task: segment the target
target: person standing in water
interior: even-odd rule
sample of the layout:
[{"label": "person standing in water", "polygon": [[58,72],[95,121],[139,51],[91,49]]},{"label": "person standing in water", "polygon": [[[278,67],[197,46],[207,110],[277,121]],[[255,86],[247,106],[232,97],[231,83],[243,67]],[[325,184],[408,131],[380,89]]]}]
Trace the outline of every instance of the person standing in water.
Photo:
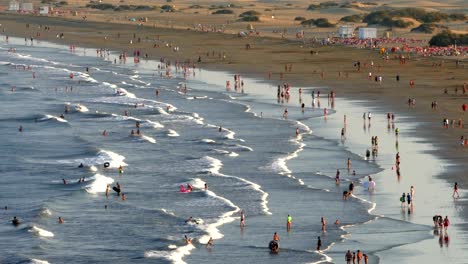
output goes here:
[{"label": "person standing in water", "polygon": [[321,249],[322,244],[320,236],[318,236],[317,243],[317,251],[320,251]]},{"label": "person standing in water", "polygon": [[206,248],[211,248],[213,245],[213,239],[211,236],[210,238],[206,245]]},{"label": "person standing in water", "polygon": [[457,182],[455,182],[453,190],[453,194],[452,196],[454,199],[456,194],[457,197],[455,198],[459,198],[458,187],[458,186]]},{"label": "person standing in water", "polygon": [[326,219],[323,217],[321,217],[322,232],[326,232]]},{"label": "person standing in water", "polygon": [[287,232],[289,232],[291,230],[292,218],[288,213],[287,220]]},{"label": "person standing in water", "polygon": [[278,236],[277,232],[275,232],[273,238],[273,240],[278,242],[280,239],[279,234]]},{"label": "person standing in water", "polygon": [[241,211],[240,222],[240,226],[241,228],[245,227],[245,215],[244,210]]}]

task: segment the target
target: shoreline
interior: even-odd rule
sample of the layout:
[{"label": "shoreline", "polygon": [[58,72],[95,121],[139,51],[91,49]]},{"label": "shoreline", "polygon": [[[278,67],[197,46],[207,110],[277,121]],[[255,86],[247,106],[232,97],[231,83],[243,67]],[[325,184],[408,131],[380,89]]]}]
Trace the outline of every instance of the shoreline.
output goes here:
[{"label": "shoreline", "polygon": [[[358,96],[353,94],[355,93],[354,92],[350,92],[350,93],[345,92],[345,88],[343,87],[339,88],[336,90],[339,91],[339,95],[341,98],[341,91],[343,91],[344,96],[342,97],[346,97],[348,96],[352,98],[354,96]],[[420,114],[422,113],[418,112],[418,115],[416,115],[415,119],[419,118],[423,119],[423,122],[422,123],[424,123],[424,121],[430,120],[430,118],[426,118],[428,117]],[[423,137],[428,136],[432,137],[433,138],[438,136],[436,135],[434,135],[429,132],[425,132]],[[398,98],[392,98],[393,102],[400,102],[400,100],[401,98],[396,97]],[[430,128],[433,128],[433,125],[429,123],[426,123],[425,127],[426,126]],[[411,110],[410,111],[406,111],[404,112],[413,113],[414,116],[414,111],[410,112]],[[338,82],[337,85],[338,86],[343,84]],[[332,85],[328,86],[329,87],[337,87],[333,85]],[[450,174],[450,172],[446,172],[446,174]],[[321,82],[324,84],[327,82]],[[371,89],[373,88],[369,87],[367,88]],[[256,76],[260,76],[259,72],[258,75]],[[212,67],[217,67],[213,65]],[[443,175],[439,176],[442,177],[443,177]],[[401,104],[403,105],[403,101]],[[440,143],[438,144],[442,144],[444,143]],[[330,88],[326,89],[329,90]],[[249,75],[248,75],[249,77],[251,76]],[[463,152],[466,153],[466,152],[467,151]],[[206,67],[209,68],[211,67]],[[302,82],[297,82],[300,83]],[[419,99],[418,102],[419,104]],[[446,153],[441,153],[444,154]],[[463,184],[462,187],[463,189]]]}]

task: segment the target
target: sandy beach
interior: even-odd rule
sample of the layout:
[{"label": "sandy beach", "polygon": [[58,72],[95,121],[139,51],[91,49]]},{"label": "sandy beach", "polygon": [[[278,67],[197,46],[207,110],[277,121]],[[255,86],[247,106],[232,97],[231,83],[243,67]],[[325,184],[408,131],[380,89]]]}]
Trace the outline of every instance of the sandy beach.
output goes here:
[{"label": "sandy beach", "polygon": [[[274,88],[277,84],[290,83],[295,91],[300,88],[319,87],[324,97],[333,90],[338,97],[364,104],[363,108],[376,107],[375,112],[381,113],[379,124],[384,123],[385,111],[393,111],[405,118],[405,122],[418,124],[416,129],[401,130],[402,134],[407,134],[415,138],[422,138],[429,147],[421,152],[435,155],[445,168],[435,175],[449,186],[458,181],[462,198],[465,187],[468,181],[464,174],[468,169],[466,162],[468,155],[468,148],[459,145],[460,136],[467,136],[466,117],[461,105],[468,102],[468,92],[464,92],[463,84],[468,83],[467,73],[468,63],[466,57],[426,57],[410,55],[403,65],[395,53],[386,58],[376,49],[359,48],[340,45],[322,45],[318,42],[314,43],[274,36],[250,36],[246,38],[240,38],[235,34],[195,31],[191,29],[128,25],[94,21],[9,14],[1,14],[0,21],[5,35],[23,38],[32,38],[63,44],[89,48],[88,52],[92,53],[97,48],[102,48],[130,53],[134,50],[139,50],[145,59],[158,61],[162,58],[172,61],[194,63],[199,69],[227,72],[255,79]],[[465,199],[454,200],[460,222],[456,224],[457,230],[467,231],[466,220],[468,216]],[[420,225],[424,221],[421,217],[430,215],[430,203],[425,205],[419,218],[411,219]],[[400,189],[388,181],[383,181],[388,188],[382,199],[387,199],[386,195]],[[458,249],[464,244],[465,236],[451,237]],[[455,125],[444,128],[441,122],[445,118],[455,121]],[[342,116],[332,118],[327,126],[338,126]],[[424,154],[415,151],[415,162],[424,163]],[[428,246],[423,242],[411,245],[418,250]],[[358,138],[355,147],[362,147],[367,139]],[[386,209],[379,208],[377,214],[393,214]],[[451,193],[446,193],[447,198],[438,193],[437,198],[451,200]],[[317,135],[325,137],[329,130],[318,131]],[[342,253],[332,250],[331,255],[337,258]],[[464,64],[456,66],[455,59],[462,59]],[[433,101],[437,101],[437,110],[430,107]],[[378,82],[374,80],[374,76],[382,76],[382,81]],[[412,105],[407,104],[410,97],[416,102]],[[360,121],[354,117],[349,119],[356,124]],[[356,61],[360,62],[360,71],[356,66]],[[195,260],[204,256],[190,256]],[[380,256],[382,263],[386,263],[384,256]],[[425,194],[425,199],[430,199],[431,195]],[[418,173],[414,166],[411,173]],[[410,87],[410,81],[414,81],[414,87]],[[427,225],[431,225],[431,219],[427,219]],[[350,106],[346,109],[358,111]],[[351,131],[361,130],[360,126]],[[46,25],[51,30],[43,30]],[[63,33],[63,38],[56,37]],[[252,45],[248,50],[245,45]],[[369,71],[373,75],[369,79]],[[438,208],[433,208],[435,214]],[[444,191],[451,191],[445,187]],[[459,128],[459,119],[462,124]]]}]

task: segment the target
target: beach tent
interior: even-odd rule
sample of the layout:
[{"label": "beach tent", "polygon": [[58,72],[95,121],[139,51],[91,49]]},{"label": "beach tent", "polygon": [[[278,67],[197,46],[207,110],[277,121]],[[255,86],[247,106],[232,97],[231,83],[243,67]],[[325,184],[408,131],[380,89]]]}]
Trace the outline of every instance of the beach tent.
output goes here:
[{"label": "beach tent", "polygon": [[363,39],[376,38],[377,36],[377,29],[375,28],[359,28],[359,39]]},{"label": "beach tent", "polygon": [[343,38],[347,38],[355,36],[354,35],[354,26],[350,25],[344,25],[339,27],[338,32],[339,37]]},{"label": "beach tent", "polygon": [[12,11],[18,11],[20,9],[20,5],[18,1],[10,1],[9,5],[9,9],[7,10]]},{"label": "beach tent", "polygon": [[39,14],[44,15],[48,15],[49,13],[49,6],[41,6],[39,9]]}]

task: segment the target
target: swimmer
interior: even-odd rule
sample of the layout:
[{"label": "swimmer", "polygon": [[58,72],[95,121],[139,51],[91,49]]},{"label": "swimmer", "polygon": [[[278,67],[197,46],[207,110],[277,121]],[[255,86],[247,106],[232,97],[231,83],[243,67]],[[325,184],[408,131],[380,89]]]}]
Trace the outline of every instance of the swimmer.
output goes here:
[{"label": "swimmer", "polygon": [[335,180],[336,184],[340,184],[340,173],[339,169],[337,169],[336,176],[335,175]]},{"label": "swimmer", "polygon": [[132,128],[131,132],[131,136],[134,136],[135,134],[134,130]]},{"label": "swimmer", "polygon": [[187,185],[187,189],[190,191],[194,190],[193,189],[192,185],[188,184]]},{"label": "swimmer", "polygon": [[336,225],[340,225],[341,224],[339,220],[337,218],[336,221],[333,223]]},{"label": "swimmer", "polygon": [[79,163],[81,164],[77,167],[79,168],[83,168],[84,167],[83,163]]},{"label": "swimmer", "polygon": [[343,200],[347,200],[351,194],[351,193],[347,191],[343,191]]},{"label": "swimmer", "polygon": [[103,136],[107,136],[107,130],[104,130],[102,133]]},{"label": "swimmer", "polygon": [[59,224],[63,224],[64,222],[63,218],[62,217],[58,217],[58,222]]},{"label": "swimmer", "polygon": [[187,237],[185,234],[184,239],[187,245],[188,244],[192,244],[192,239],[188,237]]},{"label": "swimmer", "polygon": [[204,185],[205,190],[208,190],[208,184],[206,182]]},{"label": "swimmer", "polygon": [[223,130],[221,126],[220,125],[218,131],[221,132],[223,131],[221,130]]},{"label": "swimmer", "polygon": [[277,232],[275,232],[273,238],[274,241],[279,241],[280,239],[279,234],[278,236]]},{"label": "swimmer", "polygon": [[299,130],[299,128],[296,128],[296,137],[298,137],[300,133]]},{"label": "swimmer", "polygon": [[126,196],[123,192],[122,194],[122,198],[121,196],[122,201],[126,201]]},{"label": "swimmer", "polygon": [[19,132],[23,132],[23,127],[20,125],[18,130]]},{"label": "swimmer", "polygon": [[20,221],[15,215],[14,218],[12,219],[12,223],[15,227],[16,226],[20,225]]},{"label": "swimmer", "polygon": [[68,184],[66,183],[68,182],[64,179],[62,179],[64,185]]}]

